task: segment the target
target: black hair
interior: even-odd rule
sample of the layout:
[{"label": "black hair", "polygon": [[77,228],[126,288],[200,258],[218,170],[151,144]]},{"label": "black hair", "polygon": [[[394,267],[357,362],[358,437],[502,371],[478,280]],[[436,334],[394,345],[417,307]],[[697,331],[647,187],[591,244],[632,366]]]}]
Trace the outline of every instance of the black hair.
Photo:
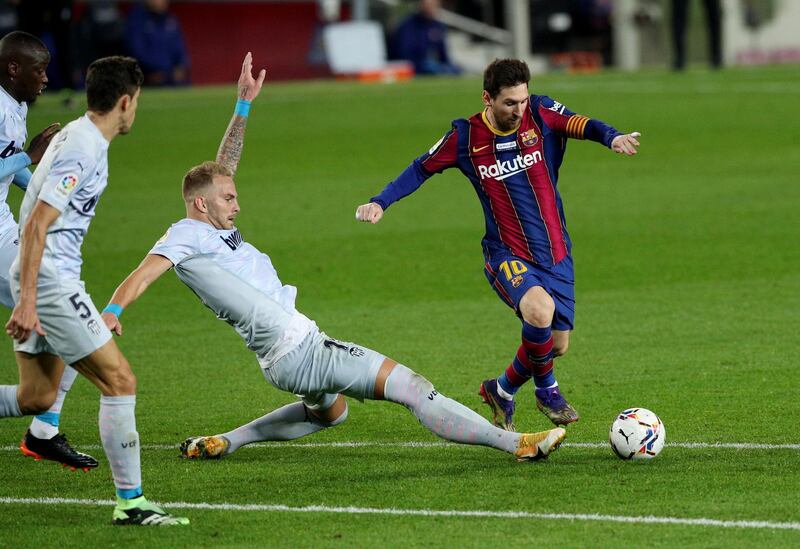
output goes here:
[{"label": "black hair", "polygon": [[500,92],[501,88],[512,87],[522,84],[527,84],[530,80],[530,71],[526,63],[520,60],[514,59],[497,59],[488,65],[484,72],[484,76],[483,89],[488,92],[490,97],[495,98]]},{"label": "black hair", "polygon": [[111,56],[95,60],[88,68],[86,80],[86,89],[87,101],[89,110],[102,114],[110,112],[115,106],[120,97],[127,95],[133,97],[144,81],[144,75],[138,63],[134,58],[122,56]]},{"label": "black hair", "polygon": [[0,41],[0,56],[14,56],[24,52],[36,51],[37,50],[49,54],[49,50],[41,40],[35,36],[26,32],[20,31],[14,31],[5,35]]}]

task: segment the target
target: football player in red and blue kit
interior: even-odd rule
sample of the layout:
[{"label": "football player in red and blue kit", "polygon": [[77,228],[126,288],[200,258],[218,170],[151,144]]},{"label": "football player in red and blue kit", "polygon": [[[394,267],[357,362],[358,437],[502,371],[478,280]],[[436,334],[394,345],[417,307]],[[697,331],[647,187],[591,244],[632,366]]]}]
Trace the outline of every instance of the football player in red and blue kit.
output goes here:
[{"label": "football player in red and blue kit", "polygon": [[639,132],[625,134],[601,121],[576,114],[547,96],[529,94],[530,71],[525,63],[514,59],[503,59],[492,62],[484,72],[483,111],[468,118],[453,121],[451,129],[426,153],[415,160],[367,204],[357,207],[356,219],[376,224],[391,204],[415,191],[432,175],[456,167],[468,178],[477,193],[485,215],[486,232],[482,241],[487,279],[502,300],[515,310],[522,321],[522,342],[511,363],[499,377],[482,382],[479,394],[492,409],[495,424],[513,431],[514,395],[523,384],[533,377],[537,407],[555,424],[564,425],[577,421],[580,416],[561,393],[553,371],[553,359],[566,353],[574,319],[574,276],[571,246],[557,185],[558,171],[564,156],[568,138],[594,140],[620,154],[633,155],[637,152]]}]

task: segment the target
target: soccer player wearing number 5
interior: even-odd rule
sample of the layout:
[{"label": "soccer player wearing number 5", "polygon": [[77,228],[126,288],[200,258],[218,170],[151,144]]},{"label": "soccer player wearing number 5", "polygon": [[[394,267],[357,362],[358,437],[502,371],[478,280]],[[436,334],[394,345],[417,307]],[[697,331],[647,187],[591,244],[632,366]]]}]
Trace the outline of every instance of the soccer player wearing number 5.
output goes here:
[{"label": "soccer player wearing number 5", "polygon": [[[8,34],[0,40],[0,303],[12,310],[14,306],[8,272],[18,252],[19,230],[6,200],[11,183],[25,190],[32,176],[27,166],[39,163],[51,140],[61,126],[55,122],[32,139],[27,151],[22,151],[27,138],[26,122],[28,105],[40,95],[47,83],[46,71],[50,58],[47,48],[37,37],[24,32],[16,31]],[[90,455],[75,451],[59,431],[61,406],[77,375],[73,368],[66,367],[60,381],[52,390],[56,395],[54,403],[47,411],[33,419],[20,444],[21,451],[30,457],[57,461],[69,467],[86,471],[97,466],[97,461]]]},{"label": "soccer player wearing number 5", "polygon": [[428,178],[449,168],[457,168],[467,177],[477,193],[485,215],[486,233],[482,241],[487,279],[502,300],[515,311],[522,322],[522,342],[511,363],[499,377],[482,382],[479,394],[490,407],[497,425],[513,431],[514,395],[532,376],[537,407],[556,425],[566,425],[579,419],[578,412],[563,398],[553,372],[553,359],[566,353],[574,319],[574,280],[571,247],[560,196],[556,185],[568,138],[596,140],[619,154],[633,155],[637,152],[639,132],[624,134],[601,121],[576,114],[560,103],[544,95],[529,95],[530,72],[524,61],[504,59],[492,62],[484,71],[483,111],[468,118],[453,121],[451,129],[426,153],[419,157],[367,204],[357,207],[356,219],[376,224],[390,205],[418,189]]},{"label": "soccer player wearing number 5", "polygon": [[295,439],[340,424],[347,418],[348,410],[344,395],[364,399],[388,400],[406,406],[426,428],[449,441],[493,447],[514,455],[518,460],[531,461],[546,458],[561,442],[566,434],[562,427],[528,435],[501,430],[473,411],[437,392],[428,380],[404,366],[370,349],[330,338],[318,329],[315,323],[295,309],[296,288],[281,283],[269,257],[244,240],[234,223],[240,210],[233,175],[238,164],[249,103],[243,106],[240,100],[217,157],[218,162],[207,162],[190,169],[182,184],[187,217],[172,225],[141,263],[116,290],[103,316],[108,327],[121,335],[120,313],[170,268],[217,317],[232,326],[256,355],[266,380],[277,388],[298,395],[302,399],[220,435],[191,437],[180,446],[186,458],[219,458],[253,442]]},{"label": "soccer player wearing number 5", "polygon": [[29,184],[20,212],[21,237],[20,251],[10,270],[12,290],[16,305],[6,326],[7,333],[13,338],[19,372],[19,386],[0,386],[0,416],[17,416],[45,411],[52,403],[55,394],[51,389],[59,382],[66,362],[92,382],[101,390],[99,419],[100,437],[110,465],[118,497],[112,520],[116,524],[187,524],[188,520],[171,516],[147,501],[142,494],[139,439],[135,419],[136,380],[128,363],[116,345],[81,280],[81,246],[108,180],[108,147],[114,138],[128,133],[134,122],[143,75],[136,61],[126,57],[108,57],[93,62],[87,71],[86,90],[88,113],[70,123],[53,139]]}]

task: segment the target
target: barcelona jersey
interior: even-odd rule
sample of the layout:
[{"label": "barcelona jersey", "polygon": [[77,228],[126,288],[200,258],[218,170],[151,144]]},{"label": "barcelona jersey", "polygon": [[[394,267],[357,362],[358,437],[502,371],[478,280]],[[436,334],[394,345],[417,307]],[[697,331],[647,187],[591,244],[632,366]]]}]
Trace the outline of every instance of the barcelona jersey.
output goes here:
[{"label": "barcelona jersey", "polygon": [[611,141],[622,133],[601,121],[576,114],[547,96],[531,95],[519,128],[509,132],[502,132],[491,126],[484,111],[469,118],[454,120],[451,129],[426,153],[420,156],[371,200],[386,209],[393,203],[418,189],[428,178],[449,168],[458,168],[471,182],[481,203],[485,218],[486,231],[482,244],[487,262],[497,255],[508,253],[546,268],[558,264],[570,254],[571,244],[567,230],[562,203],[557,187],[558,172],[563,159],[568,138],[593,140],[610,147]]}]

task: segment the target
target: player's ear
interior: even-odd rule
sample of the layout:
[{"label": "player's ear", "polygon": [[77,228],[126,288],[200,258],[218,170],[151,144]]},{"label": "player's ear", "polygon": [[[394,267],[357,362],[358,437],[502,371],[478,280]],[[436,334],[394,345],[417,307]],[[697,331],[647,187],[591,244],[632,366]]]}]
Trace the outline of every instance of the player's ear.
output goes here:
[{"label": "player's ear", "polygon": [[491,97],[488,91],[484,90],[483,89],[482,98],[483,104],[488,108],[491,104]]},{"label": "player's ear", "polygon": [[8,62],[7,68],[7,72],[9,76],[13,79],[19,74],[20,70],[20,63],[14,60]]},{"label": "player's ear", "polygon": [[129,108],[132,101],[132,97],[128,94],[124,94],[117,100],[117,106],[121,112],[126,112]]},{"label": "player's ear", "polygon": [[199,211],[203,213],[206,213],[208,209],[203,196],[198,195],[194,199],[194,207]]}]

